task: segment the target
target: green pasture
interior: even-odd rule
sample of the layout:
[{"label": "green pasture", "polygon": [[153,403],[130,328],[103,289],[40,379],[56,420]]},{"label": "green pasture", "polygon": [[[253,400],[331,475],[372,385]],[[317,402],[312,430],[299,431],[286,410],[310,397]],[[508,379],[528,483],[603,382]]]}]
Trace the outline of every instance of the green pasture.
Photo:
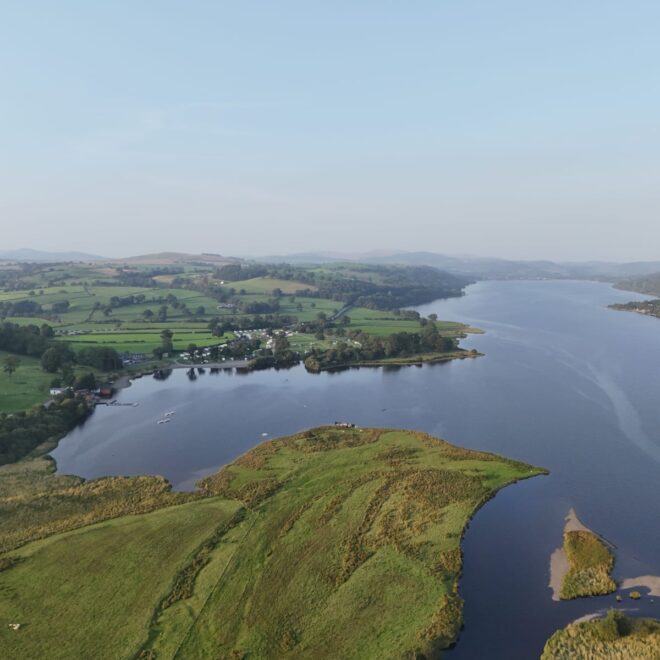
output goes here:
[{"label": "green pasture", "polygon": [[55,375],[43,371],[38,359],[17,355],[20,363],[16,371],[10,376],[3,370],[3,359],[10,354],[0,350],[0,412],[12,412],[25,409],[37,403],[41,403],[48,398],[50,383]]},{"label": "green pasture", "polygon": [[278,288],[285,294],[295,294],[296,291],[305,289],[316,290],[315,286],[296,281],[265,277],[259,277],[250,279],[231,282],[226,282],[224,286],[233,288],[238,292],[244,289],[247,294],[259,294],[271,296],[274,289]]}]

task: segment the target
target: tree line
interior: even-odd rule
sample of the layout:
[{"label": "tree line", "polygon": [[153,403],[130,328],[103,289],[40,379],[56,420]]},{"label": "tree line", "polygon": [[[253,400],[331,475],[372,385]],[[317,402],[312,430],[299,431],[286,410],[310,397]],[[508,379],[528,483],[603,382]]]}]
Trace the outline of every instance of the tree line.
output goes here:
[{"label": "tree line", "polygon": [[89,414],[90,409],[84,401],[74,399],[69,397],[61,401],[52,403],[47,409],[43,406],[36,406],[28,411],[22,411],[12,414],[0,413],[0,464],[4,464],[14,462],[24,457],[40,445],[46,442],[53,442],[64,435]]}]

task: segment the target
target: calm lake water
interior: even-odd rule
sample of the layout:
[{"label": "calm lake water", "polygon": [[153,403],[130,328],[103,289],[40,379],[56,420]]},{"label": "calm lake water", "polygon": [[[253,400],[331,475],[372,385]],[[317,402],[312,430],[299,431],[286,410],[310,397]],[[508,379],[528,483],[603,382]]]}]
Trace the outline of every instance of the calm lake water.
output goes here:
[{"label": "calm lake water", "polygon": [[[354,369],[340,373],[312,375],[299,368],[276,372],[202,374],[192,383],[181,369],[164,381],[143,377],[118,395],[119,402],[139,402],[139,407],[99,407],[83,426],[70,433],[53,453],[60,471],[90,478],[106,475],[163,474],[179,489],[193,488],[196,480],[228,462],[263,439],[338,420],[349,420],[361,425],[420,429],[466,447],[492,451],[548,468],[552,474],[507,487],[478,512],[464,538],[465,563],[460,592],[465,599],[465,627],[452,658],[535,658],[552,632],[580,616],[614,605],[638,614],[660,617],[660,598],[616,604],[613,596],[554,603],[548,585],[550,552],[560,545],[565,514],[573,506],[583,522],[616,545],[616,578],[660,574],[660,320],[606,309],[608,304],[643,298],[599,283],[566,281],[518,282],[482,282],[469,287],[464,298],[439,301],[417,308],[424,315],[435,312],[443,319],[466,321],[487,331],[461,343],[485,353],[485,358],[397,369]],[[164,413],[173,410],[172,423],[157,425]]]}]

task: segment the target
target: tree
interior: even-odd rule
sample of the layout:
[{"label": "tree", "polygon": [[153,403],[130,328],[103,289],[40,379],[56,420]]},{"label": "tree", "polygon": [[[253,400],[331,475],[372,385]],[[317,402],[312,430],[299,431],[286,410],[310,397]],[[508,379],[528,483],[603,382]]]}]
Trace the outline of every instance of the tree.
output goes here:
[{"label": "tree", "polygon": [[74,389],[94,390],[96,387],[96,379],[95,374],[91,372],[80,376],[75,380],[74,385]]},{"label": "tree", "polygon": [[3,360],[3,371],[11,377],[16,370],[17,370],[21,363],[20,359],[13,355],[7,355]]},{"label": "tree", "polygon": [[65,313],[69,310],[70,306],[70,302],[67,300],[63,300],[65,301],[60,301],[53,303],[52,308],[52,312],[56,314]]},{"label": "tree", "polygon": [[280,335],[275,338],[274,342],[273,353],[277,356],[281,355],[289,349],[289,342],[286,336]]},{"label": "tree", "polygon": [[437,321],[438,317],[438,315],[434,313],[428,315],[429,320],[433,321],[433,322]]},{"label": "tree", "polygon": [[69,363],[67,363],[62,366],[62,382],[66,385],[72,385],[75,379],[75,376],[73,366]]},{"label": "tree", "polygon": [[166,329],[161,332],[161,354],[168,353],[172,352],[173,348],[173,343],[172,339],[174,334],[170,329]]},{"label": "tree", "polygon": [[76,355],[78,364],[85,364],[103,371],[109,371],[123,368],[123,363],[119,355],[115,349],[108,347],[97,346],[95,347],[89,347],[81,349]]},{"label": "tree", "polygon": [[57,342],[44,352],[41,358],[41,364],[43,369],[48,372],[53,373],[59,370],[64,363],[72,361],[74,356],[70,349],[64,344]]}]

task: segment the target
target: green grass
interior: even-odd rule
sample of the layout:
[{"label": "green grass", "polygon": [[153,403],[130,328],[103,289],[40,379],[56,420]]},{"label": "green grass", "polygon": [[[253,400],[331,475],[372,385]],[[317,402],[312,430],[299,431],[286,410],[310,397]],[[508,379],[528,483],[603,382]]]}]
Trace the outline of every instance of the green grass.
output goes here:
[{"label": "green grass", "polygon": [[[493,455],[461,449],[421,433],[404,431],[321,428],[262,444],[202,483],[203,494],[169,494],[155,477],[102,479],[90,482],[49,474],[46,459],[32,459],[0,470],[0,539],[6,551],[0,562],[0,644],[6,656],[16,660],[43,657],[150,658],[252,657],[257,658],[400,658],[415,652],[433,654],[456,639],[462,620],[462,604],[456,590],[461,566],[460,538],[470,516],[496,490],[516,480],[537,475],[541,470]],[[124,491],[132,514],[147,502],[153,507],[195,500],[142,515],[118,517]],[[22,629],[12,632],[5,624],[22,623]],[[87,527],[80,515],[92,511]],[[115,519],[89,526],[103,516]]]},{"label": "green grass", "polygon": [[[173,577],[185,564],[198,546],[239,508],[240,504],[212,498],[204,501],[167,508],[150,514],[124,517],[32,543],[15,555],[21,559],[14,567],[1,573],[0,620],[0,646],[6,658],[131,658],[141,646],[153,612],[170,587]],[[5,623],[21,622],[22,630],[11,631]]]},{"label": "green grass", "polygon": [[25,409],[48,398],[50,383],[54,376],[42,370],[39,359],[16,355],[20,361],[20,365],[10,377],[2,368],[3,359],[10,354],[0,350],[0,412],[12,412]]},{"label": "green grass", "polygon": [[660,656],[660,621],[653,619],[647,619],[628,617],[617,611],[611,609],[605,618],[570,624],[565,628],[554,633],[545,645],[541,660],[584,660],[600,658],[626,658],[640,660],[657,660]]},{"label": "green grass", "polygon": [[614,556],[604,543],[593,532],[585,531],[569,531],[564,533],[563,545],[569,564],[569,569],[563,578],[560,591],[560,598],[565,599],[608,594],[616,590],[616,584],[610,575],[614,562]]}]

